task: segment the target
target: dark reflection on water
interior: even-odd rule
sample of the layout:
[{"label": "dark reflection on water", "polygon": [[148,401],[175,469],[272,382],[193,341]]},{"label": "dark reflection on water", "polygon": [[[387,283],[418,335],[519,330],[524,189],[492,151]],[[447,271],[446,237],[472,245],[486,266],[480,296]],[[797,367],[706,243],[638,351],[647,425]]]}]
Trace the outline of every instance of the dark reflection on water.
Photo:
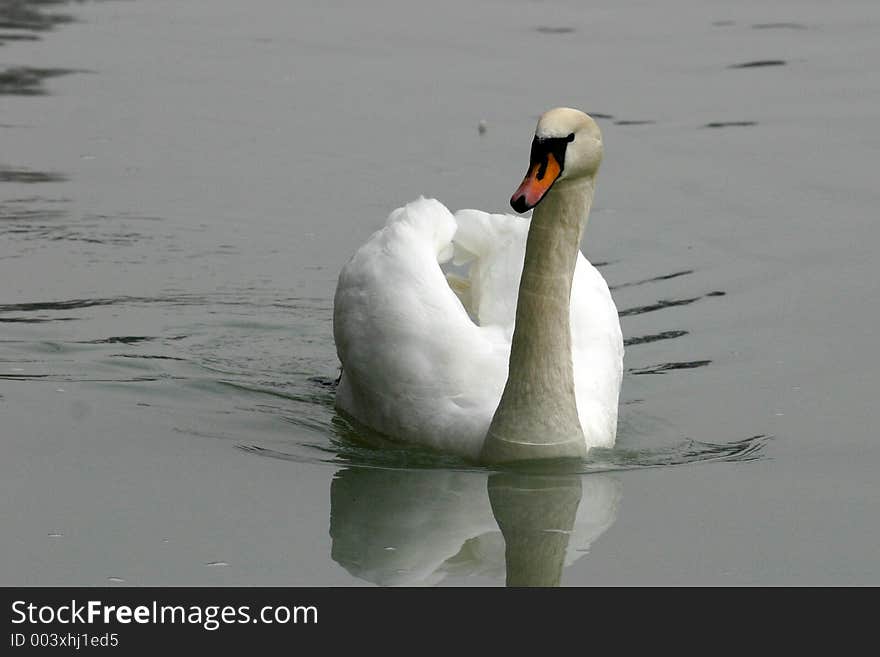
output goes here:
[{"label": "dark reflection on water", "polygon": [[80,319],[76,317],[54,318],[41,318],[29,317],[25,318],[21,317],[9,318],[0,317],[0,323],[7,323],[11,324],[16,323],[26,323],[35,324],[62,321],[75,321]]},{"label": "dark reflection on water", "polygon": [[44,85],[45,80],[73,73],[80,72],[74,69],[60,68],[46,68],[14,67],[0,71],[0,95],[29,96],[44,95],[48,93]]},{"label": "dark reflection on water", "polygon": [[625,347],[665,340],[673,339],[687,335],[689,332],[685,330],[673,330],[669,331],[664,331],[660,333],[636,337],[631,337],[624,340]]},{"label": "dark reflection on water", "polygon": [[63,174],[52,172],[35,171],[26,169],[19,169],[0,166],[0,182],[24,183],[27,184],[40,183],[61,182],[67,180]]},{"label": "dark reflection on water", "polygon": [[132,354],[110,354],[109,358],[126,358],[152,360],[171,360],[184,362],[188,359],[171,356],[154,355]]},{"label": "dark reflection on water", "polygon": [[730,65],[728,68],[735,69],[757,68],[764,67],[784,66],[788,63],[784,60],[778,59],[780,60],[760,60],[752,61]]},{"label": "dark reflection on water", "polygon": [[3,0],[0,4],[0,30],[16,30],[11,33],[0,33],[0,46],[6,41],[25,40],[33,40],[39,38],[36,34],[22,34],[20,30],[34,33],[48,31],[61,24],[73,22],[73,16],[46,10],[62,5],[69,4],[69,0]]},{"label": "dark reflection on water", "polygon": [[624,288],[638,286],[650,283],[669,280],[683,276],[689,275],[694,273],[694,270],[690,269],[657,276],[632,282],[622,283],[614,285],[609,285],[609,289],[613,291]]},{"label": "dark reflection on water", "polygon": [[28,312],[46,310],[66,310],[93,307],[91,306],[109,305],[123,301],[123,297],[118,299],[79,299],[58,301],[42,302],[32,302],[12,304],[0,304],[0,313],[9,312]]},{"label": "dark reflection on water", "polygon": [[58,382],[97,383],[125,383],[152,382],[164,380],[179,379],[183,377],[163,376],[159,377],[155,376],[138,376],[123,378],[94,378],[47,374],[0,374],[0,380],[17,381],[34,381],[38,380]]},{"label": "dark reflection on water", "polygon": [[648,367],[633,369],[627,369],[625,373],[633,375],[656,374],[662,373],[673,370],[687,369],[691,369],[708,366],[712,361],[710,360],[698,360],[694,361],[685,361],[665,363]]},{"label": "dark reflection on water", "polygon": [[31,34],[22,34],[8,33],[0,34],[0,46],[5,42],[20,41],[35,41],[40,40],[38,36]]},{"label": "dark reflection on water", "polygon": [[768,23],[761,23],[751,25],[752,29],[779,29],[802,30],[808,29],[807,26],[799,23],[791,22],[770,22]]},{"label": "dark reflection on water", "polygon": [[107,338],[83,341],[80,342],[83,344],[134,344],[156,340],[156,337],[144,336],[115,336]]},{"label": "dark reflection on water", "polygon": [[545,34],[568,34],[572,33],[576,31],[574,27],[560,26],[540,26],[535,28],[535,31]]},{"label": "dark reflection on water", "polygon": [[688,305],[707,297],[723,296],[725,293],[721,291],[714,291],[701,296],[681,299],[667,300],[658,300],[657,302],[632,308],[624,309],[618,313],[620,317],[626,317],[634,315],[639,315],[663,309],[679,306]]},{"label": "dark reflection on water", "polygon": [[751,127],[757,125],[757,122],[753,121],[721,121],[717,122],[711,122],[704,125],[705,128],[714,128],[737,127]]},{"label": "dark reflection on water", "polygon": [[[757,30],[770,30],[774,29],[789,30],[806,30],[810,27],[801,23],[785,21],[778,22],[753,23],[750,28]],[[718,27],[730,27],[736,25],[736,21],[729,20],[712,21],[712,25]]]}]

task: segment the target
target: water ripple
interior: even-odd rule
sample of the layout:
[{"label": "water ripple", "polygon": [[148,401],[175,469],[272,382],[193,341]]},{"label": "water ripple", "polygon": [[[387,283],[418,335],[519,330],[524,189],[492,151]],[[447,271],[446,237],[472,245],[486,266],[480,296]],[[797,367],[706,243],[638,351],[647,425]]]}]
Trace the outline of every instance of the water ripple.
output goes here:
[{"label": "water ripple", "polygon": [[723,296],[725,293],[721,291],[714,291],[704,295],[688,298],[669,300],[659,300],[654,303],[635,307],[623,310],[618,313],[620,317],[625,317],[644,314],[668,308],[679,306],[689,305],[706,297],[710,297]]},{"label": "water ripple", "polygon": [[785,66],[788,63],[784,60],[778,59],[780,60],[760,60],[752,61],[731,65],[727,68],[736,69],[745,69],[765,67]]},{"label": "water ripple", "polygon": [[515,471],[536,474],[582,474],[678,466],[711,462],[745,462],[765,458],[764,448],[772,438],[764,433],[732,442],[722,444],[687,439],[659,449],[593,448],[586,459],[578,460],[528,462],[506,466],[486,467],[452,456],[437,453],[414,446],[392,446],[372,447],[361,444],[337,440],[330,445],[312,444],[308,453],[301,451],[289,451],[240,442],[236,446],[244,452],[270,458],[300,462],[321,463],[353,467],[395,470],[439,469],[459,471],[484,472]]},{"label": "water ripple", "polygon": [[627,374],[635,375],[656,374],[661,374],[668,371],[686,369],[691,369],[708,366],[712,361],[710,360],[694,360],[696,361],[670,362],[641,368],[627,369]]},{"label": "water ripple", "polygon": [[664,331],[660,333],[642,336],[626,338],[623,343],[627,347],[642,344],[650,343],[663,340],[673,339],[687,335],[689,332],[686,330],[672,330],[668,331]]},{"label": "water ripple", "polygon": [[0,71],[0,96],[35,96],[44,95],[48,93],[44,85],[45,81],[51,78],[81,72],[75,69],[55,68],[13,67]]},{"label": "water ripple", "polygon": [[613,291],[624,288],[639,286],[650,283],[669,280],[683,276],[689,275],[694,273],[694,269],[689,269],[671,273],[671,274],[656,276],[632,282],[618,284],[609,286],[609,289]]},{"label": "water ripple", "polygon": [[62,182],[68,179],[64,175],[56,172],[38,171],[27,169],[0,166],[0,182],[20,183],[27,184],[58,182]]}]

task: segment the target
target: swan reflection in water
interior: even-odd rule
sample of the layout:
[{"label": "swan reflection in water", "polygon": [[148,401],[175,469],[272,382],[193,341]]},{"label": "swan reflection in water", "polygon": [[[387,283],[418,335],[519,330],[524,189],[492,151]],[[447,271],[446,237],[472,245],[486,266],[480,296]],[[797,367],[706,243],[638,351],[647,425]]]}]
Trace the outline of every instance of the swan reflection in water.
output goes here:
[{"label": "swan reflection in water", "polygon": [[389,586],[436,585],[449,576],[481,576],[505,580],[509,586],[559,586],[562,569],[586,554],[591,544],[614,523],[621,494],[619,481],[611,475],[539,475],[509,472],[490,474],[467,472],[418,470],[406,471],[346,468],[337,472],[331,485],[331,518],[332,558],[354,576],[375,584]]}]

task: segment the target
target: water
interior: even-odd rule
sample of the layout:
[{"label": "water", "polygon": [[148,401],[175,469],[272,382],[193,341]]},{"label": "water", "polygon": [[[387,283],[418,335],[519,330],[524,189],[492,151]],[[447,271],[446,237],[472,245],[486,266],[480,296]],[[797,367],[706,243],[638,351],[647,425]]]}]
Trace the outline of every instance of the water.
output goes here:
[{"label": "water", "polygon": [[[110,1],[0,4],[0,435],[0,518],[3,540],[2,585],[411,584],[842,584],[880,583],[876,422],[878,285],[875,272],[878,81],[880,9],[871,2],[696,3],[537,2],[355,3],[354,2]],[[628,344],[618,445],[564,471],[550,465],[499,473],[416,449],[385,445],[335,415],[331,301],[338,269],[394,207],[425,193],[450,206],[500,211],[525,169],[535,117],[546,108],[564,104],[581,107],[599,119],[607,148],[584,250],[611,284]]]}]

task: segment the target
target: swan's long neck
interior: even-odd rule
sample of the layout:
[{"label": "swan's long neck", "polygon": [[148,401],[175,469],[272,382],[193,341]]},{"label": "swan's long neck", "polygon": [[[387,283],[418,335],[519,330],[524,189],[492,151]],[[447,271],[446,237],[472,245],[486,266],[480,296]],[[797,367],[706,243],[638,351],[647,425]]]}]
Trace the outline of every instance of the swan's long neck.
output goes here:
[{"label": "swan's long neck", "polygon": [[586,444],[578,417],[574,386],[570,326],[570,293],[581,237],[587,221],[594,187],[592,178],[555,186],[534,210],[528,235],[524,265],[520,283],[507,382],[500,402],[488,431],[482,452],[482,461],[491,463],[544,458],[581,457],[586,456]]}]

